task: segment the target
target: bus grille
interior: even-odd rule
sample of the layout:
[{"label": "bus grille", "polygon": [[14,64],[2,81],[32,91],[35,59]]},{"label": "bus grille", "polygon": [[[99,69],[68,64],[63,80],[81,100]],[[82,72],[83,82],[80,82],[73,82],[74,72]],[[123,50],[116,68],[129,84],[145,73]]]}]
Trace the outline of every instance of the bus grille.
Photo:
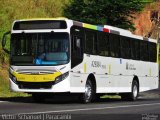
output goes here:
[{"label": "bus grille", "polygon": [[18,82],[18,85],[19,89],[51,89],[51,88],[54,83],[55,82]]}]

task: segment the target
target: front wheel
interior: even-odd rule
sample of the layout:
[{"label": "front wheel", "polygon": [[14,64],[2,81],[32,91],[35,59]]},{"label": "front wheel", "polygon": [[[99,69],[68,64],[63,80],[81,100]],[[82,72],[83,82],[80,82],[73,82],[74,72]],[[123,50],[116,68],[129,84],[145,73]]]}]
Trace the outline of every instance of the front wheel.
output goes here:
[{"label": "front wheel", "polygon": [[90,81],[92,80],[87,80],[85,87],[85,91],[80,97],[80,98],[83,103],[87,103],[91,102],[94,98],[95,93],[92,82]]}]

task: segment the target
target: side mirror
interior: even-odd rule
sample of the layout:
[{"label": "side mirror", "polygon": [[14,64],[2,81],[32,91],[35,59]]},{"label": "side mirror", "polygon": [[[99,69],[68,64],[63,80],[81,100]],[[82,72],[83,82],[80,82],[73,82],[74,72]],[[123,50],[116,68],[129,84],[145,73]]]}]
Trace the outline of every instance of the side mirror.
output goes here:
[{"label": "side mirror", "polygon": [[6,53],[10,53],[10,51],[5,48],[7,39],[7,35],[8,35],[12,32],[9,31],[5,33],[4,34],[2,40],[2,47],[3,49]]}]

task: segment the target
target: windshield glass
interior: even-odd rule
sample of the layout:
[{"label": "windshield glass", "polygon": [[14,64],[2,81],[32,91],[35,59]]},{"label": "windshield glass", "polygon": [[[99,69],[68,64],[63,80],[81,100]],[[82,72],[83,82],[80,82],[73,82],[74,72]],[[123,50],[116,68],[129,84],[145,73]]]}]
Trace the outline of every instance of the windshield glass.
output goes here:
[{"label": "windshield glass", "polygon": [[20,34],[12,34],[11,41],[11,64],[14,65],[57,65],[64,64],[68,63],[69,59],[69,35],[66,33],[22,33]]}]

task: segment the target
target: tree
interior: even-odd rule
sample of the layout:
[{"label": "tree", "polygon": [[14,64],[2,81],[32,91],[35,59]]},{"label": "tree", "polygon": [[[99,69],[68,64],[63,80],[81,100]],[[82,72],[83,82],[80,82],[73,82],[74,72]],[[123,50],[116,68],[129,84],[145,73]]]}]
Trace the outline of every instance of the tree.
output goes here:
[{"label": "tree", "polygon": [[135,12],[141,11],[146,3],[142,2],[144,0],[70,0],[70,4],[66,5],[64,8],[64,16],[65,16],[71,19],[80,21],[92,24],[105,24],[114,26],[126,29],[130,29],[134,30],[135,29],[131,19],[135,17],[133,16]]}]

